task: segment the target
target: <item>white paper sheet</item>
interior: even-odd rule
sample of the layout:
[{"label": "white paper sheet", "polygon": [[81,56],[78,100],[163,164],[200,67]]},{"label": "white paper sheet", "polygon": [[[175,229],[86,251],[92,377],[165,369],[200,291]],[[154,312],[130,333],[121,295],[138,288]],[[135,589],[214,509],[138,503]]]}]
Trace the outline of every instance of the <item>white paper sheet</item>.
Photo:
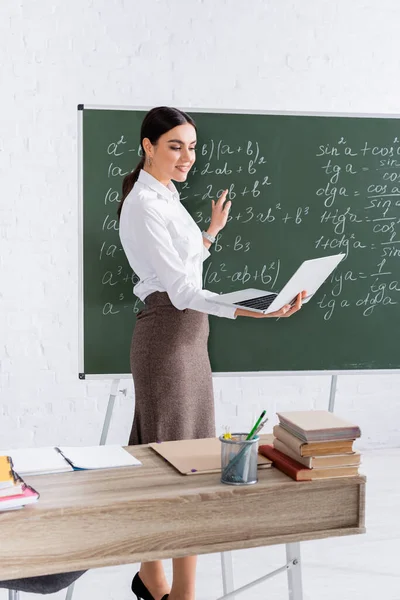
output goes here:
[{"label": "white paper sheet", "polygon": [[59,446],[58,448],[62,454],[75,468],[86,469],[98,469],[131,466],[140,466],[142,463],[135,458],[120,446],[114,445],[107,445],[103,446],[77,447]]}]

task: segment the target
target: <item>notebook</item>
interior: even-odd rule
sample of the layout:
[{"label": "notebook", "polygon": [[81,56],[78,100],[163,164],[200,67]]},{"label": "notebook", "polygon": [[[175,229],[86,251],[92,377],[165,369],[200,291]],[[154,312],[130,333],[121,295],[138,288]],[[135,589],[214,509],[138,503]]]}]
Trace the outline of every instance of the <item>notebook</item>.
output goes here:
[{"label": "notebook", "polygon": [[341,439],[354,439],[360,437],[361,432],[359,427],[343,419],[328,411],[320,410],[312,410],[308,411],[296,411],[277,413],[280,423],[279,425],[300,439],[306,442]]},{"label": "notebook", "polygon": [[63,446],[57,447],[60,453],[74,469],[101,469],[121,467],[140,466],[143,464],[130,454],[130,453],[120,446],[114,445],[106,445],[102,446],[76,447]]},{"label": "notebook", "polygon": [[31,487],[25,484],[22,494],[0,498],[0,511],[14,509],[30,504],[35,503],[39,498],[39,493]]},{"label": "notebook", "polygon": [[66,453],[60,451],[60,449],[52,447],[32,448],[24,448],[5,451],[11,457],[14,465],[14,469],[20,476],[49,474],[54,473],[70,472],[76,469],[92,469],[109,468],[123,466],[137,466],[141,465],[140,461],[133,457],[120,446],[106,445],[108,446],[78,447],[61,447]]},{"label": "notebook", "polygon": [[345,256],[345,254],[338,254],[304,261],[279,293],[251,288],[240,291],[209,297],[207,301],[213,302],[229,306],[237,306],[252,311],[267,314],[280,310],[284,306],[288,304],[293,304],[298,294],[305,290],[308,295],[302,300],[303,304],[309,301],[326,279]]},{"label": "notebook", "polygon": [[[221,443],[219,438],[205,438],[200,439],[177,441],[170,441],[148,444],[152,449],[159,454],[181,473],[185,475],[189,475],[209,473],[217,473],[221,471]],[[258,455],[258,468],[267,468],[271,466],[271,461],[264,456]]]},{"label": "notebook", "polygon": [[5,488],[12,487],[16,483],[15,476],[13,470],[13,462],[10,456],[7,452],[2,452],[0,455],[0,489]]},{"label": "notebook", "polygon": [[60,454],[54,447],[37,447],[33,448],[23,448],[7,450],[6,452],[12,459],[15,471],[21,476],[46,474],[73,471],[72,467]]},{"label": "notebook", "polygon": [[0,488],[0,500],[4,497],[17,495],[22,493],[24,489],[24,484],[22,480],[17,478],[17,483],[16,483],[12,486],[6,487],[4,488]]}]

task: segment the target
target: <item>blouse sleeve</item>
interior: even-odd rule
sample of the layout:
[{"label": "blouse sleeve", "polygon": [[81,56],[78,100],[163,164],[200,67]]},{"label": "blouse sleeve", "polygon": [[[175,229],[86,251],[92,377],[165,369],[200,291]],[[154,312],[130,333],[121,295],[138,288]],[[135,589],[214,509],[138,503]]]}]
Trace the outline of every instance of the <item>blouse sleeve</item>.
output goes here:
[{"label": "blouse sleeve", "polygon": [[[217,294],[197,287],[188,279],[184,265],[177,251],[173,245],[171,236],[164,221],[158,212],[151,207],[146,207],[144,217],[140,228],[136,228],[135,235],[136,240],[145,251],[148,260],[157,277],[167,292],[172,303],[177,309],[182,310],[188,308],[216,316],[234,319],[236,308],[232,306],[224,306],[211,301]],[[206,258],[204,251],[202,256]],[[208,250],[204,247],[209,256]]]}]

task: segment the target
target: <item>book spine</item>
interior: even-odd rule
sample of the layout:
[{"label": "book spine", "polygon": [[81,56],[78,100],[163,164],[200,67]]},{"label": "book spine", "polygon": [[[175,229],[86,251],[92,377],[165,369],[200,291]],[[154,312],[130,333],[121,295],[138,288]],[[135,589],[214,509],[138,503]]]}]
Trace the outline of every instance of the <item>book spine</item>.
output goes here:
[{"label": "book spine", "polygon": [[299,456],[297,452],[278,439],[274,439],[273,444],[274,448],[287,456],[288,456],[299,463],[308,468],[312,468],[313,458],[311,457],[305,457]]},{"label": "book spine", "polygon": [[308,469],[301,464],[294,460],[286,456],[278,450],[277,450],[272,446],[267,444],[260,446],[259,451],[272,461],[280,470],[293,479],[297,481],[304,480],[304,478],[299,476],[300,472],[306,473]]},{"label": "book spine", "polygon": [[286,445],[292,450],[301,456],[303,456],[302,451],[303,445],[304,447],[304,442],[303,442],[294,436],[279,425],[275,425],[273,429],[273,433],[276,438]]}]

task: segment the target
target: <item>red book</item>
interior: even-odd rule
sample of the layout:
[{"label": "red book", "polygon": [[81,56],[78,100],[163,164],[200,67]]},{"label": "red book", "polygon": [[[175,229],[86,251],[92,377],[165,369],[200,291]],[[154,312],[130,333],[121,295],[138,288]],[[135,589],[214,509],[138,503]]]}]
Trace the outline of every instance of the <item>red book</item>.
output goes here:
[{"label": "red book", "polygon": [[296,481],[309,481],[314,480],[358,475],[358,466],[347,466],[324,468],[308,468],[295,460],[276,449],[270,444],[259,446],[259,452],[272,461],[274,466]]}]

